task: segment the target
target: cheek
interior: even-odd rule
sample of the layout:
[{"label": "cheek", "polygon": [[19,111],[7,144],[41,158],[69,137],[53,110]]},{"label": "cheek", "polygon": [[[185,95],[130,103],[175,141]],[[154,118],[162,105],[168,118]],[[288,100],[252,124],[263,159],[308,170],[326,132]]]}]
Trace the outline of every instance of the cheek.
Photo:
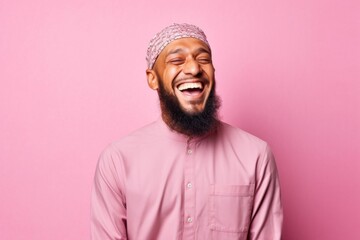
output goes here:
[{"label": "cheek", "polygon": [[211,85],[213,85],[215,81],[215,79],[214,72],[210,71],[211,72],[206,72],[208,80],[209,80]]},{"label": "cheek", "polygon": [[213,79],[214,77],[215,70],[212,65],[207,65],[203,67],[203,70],[208,77]]},{"label": "cheek", "polygon": [[167,68],[164,72],[164,78],[163,78],[165,83],[168,88],[172,88],[172,84],[177,75],[178,75],[179,71],[177,68],[173,67],[169,68]]}]

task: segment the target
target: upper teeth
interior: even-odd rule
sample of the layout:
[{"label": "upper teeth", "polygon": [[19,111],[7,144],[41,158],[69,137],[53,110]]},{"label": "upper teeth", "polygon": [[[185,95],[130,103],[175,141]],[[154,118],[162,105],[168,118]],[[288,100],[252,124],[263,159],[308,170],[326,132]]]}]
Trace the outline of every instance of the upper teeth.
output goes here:
[{"label": "upper teeth", "polygon": [[202,89],[202,84],[200,82],[196,82],[194,83],[184,83],[178,86],[178,89],[181,91],[188,89],[192,89],[197,88]]}]

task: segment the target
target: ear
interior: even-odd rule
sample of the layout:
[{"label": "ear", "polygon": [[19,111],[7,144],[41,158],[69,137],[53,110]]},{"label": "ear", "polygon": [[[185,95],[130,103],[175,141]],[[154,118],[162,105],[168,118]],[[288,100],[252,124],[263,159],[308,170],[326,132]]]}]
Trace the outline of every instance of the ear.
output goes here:
[{"label": "ear", "polygon": [[147,69],[146,72],[148,84],[151,89],[156,90],[158,89],[159,83],[158,85],[158,80],[157,75],[153,69]]}]

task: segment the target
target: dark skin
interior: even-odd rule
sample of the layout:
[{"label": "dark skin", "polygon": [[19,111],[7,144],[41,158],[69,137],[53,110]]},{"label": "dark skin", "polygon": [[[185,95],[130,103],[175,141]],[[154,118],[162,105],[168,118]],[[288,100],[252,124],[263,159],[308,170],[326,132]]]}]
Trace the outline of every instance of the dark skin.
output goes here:
[{"label": "dark skin", "polygon": [[[212,63],[211,52],[208,46],[200,40],[193,38],[181,38],[172,42],[165,47],[158,57],[154,65],[153,69],[146,69],[148,84],[151,89],[159,91],[159,82],[161,81],[163,87],[168,95],[174,96],[178,101],[183,112],[189,115],[195,115],[204,111],[208,99],[215,82],[214,73],[215,70]],[[162,119],[168,124],[172,121],[166,113],[167,112],[162,111]]]}]

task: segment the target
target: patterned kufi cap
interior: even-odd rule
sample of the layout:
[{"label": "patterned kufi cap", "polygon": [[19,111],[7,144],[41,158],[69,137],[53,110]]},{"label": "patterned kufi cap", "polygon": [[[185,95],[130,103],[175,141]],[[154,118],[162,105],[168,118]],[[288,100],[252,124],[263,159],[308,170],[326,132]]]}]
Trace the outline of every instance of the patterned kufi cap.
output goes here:
[{"label": "patterned kufi cap", "polygon": [[152,69],[155,62],[157,58],[161,52],[168,44],[177,39],[189,37],[198,39],[204,42],[210,49],[210,46],[207,40],[205,33],[198,27],[194,25],[184,23],[182,24],[177,24],[175,23],[165,28],[154,36],[151,40],[148,47],[146,60],[148,65],[148,69]]}]

